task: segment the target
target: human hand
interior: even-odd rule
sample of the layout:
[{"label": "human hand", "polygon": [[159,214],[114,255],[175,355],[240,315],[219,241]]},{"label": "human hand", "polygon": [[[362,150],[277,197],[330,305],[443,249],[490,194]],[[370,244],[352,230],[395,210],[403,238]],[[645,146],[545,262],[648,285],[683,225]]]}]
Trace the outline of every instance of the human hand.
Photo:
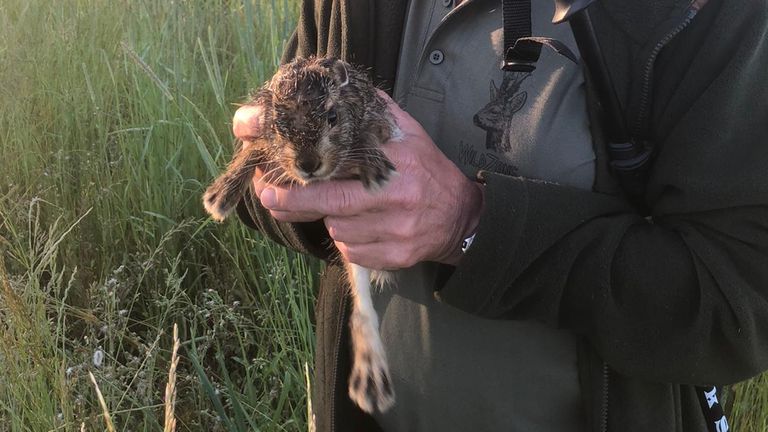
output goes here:
[{"label": "human hand", "polygon": [[348,261],[373,269],[395,269],[409,267],[421,261],[433,261],[456,265],[461,257],[460,244],[476,229],[483,204],[483,191],[481,186],[470,180],[439,150],[420,124],[383,94],[403,134],[402,140],[392,140],[383,146],[383,150],[398,171],[383,189],[377,192],[366,191],[359,181],[334,181],[313,183],[303,186],[288,188],[261,185],[259,196],[262,203],[276,219],[288,222],[302,222],[317,219],[317,215],[324,215],[324,221],[330,235],[340,252]]}]

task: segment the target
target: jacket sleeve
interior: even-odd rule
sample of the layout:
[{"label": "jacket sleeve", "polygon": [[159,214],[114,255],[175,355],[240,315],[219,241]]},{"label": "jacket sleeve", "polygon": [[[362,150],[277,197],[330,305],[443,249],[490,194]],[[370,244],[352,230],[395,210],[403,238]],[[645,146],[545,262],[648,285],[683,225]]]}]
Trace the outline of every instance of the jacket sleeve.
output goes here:
[{"label": "jacket sleeve", "polygon": [[646,200],[652,212],[648,218],[636,214],[619,198],[523,178],[486,173],[486,207],[473,245],[439,293],[442,300],[465,311],[493,318],[542,320],[586,336],[610,365],[620,373],[654,381],[692,384],[731,383],[768,369],[768,102],[768,37],[765,1],[742,8],[724,7],[665,107],[654,107],[657,125],[676,117],[657,140],[659,150],[650,175]]}]

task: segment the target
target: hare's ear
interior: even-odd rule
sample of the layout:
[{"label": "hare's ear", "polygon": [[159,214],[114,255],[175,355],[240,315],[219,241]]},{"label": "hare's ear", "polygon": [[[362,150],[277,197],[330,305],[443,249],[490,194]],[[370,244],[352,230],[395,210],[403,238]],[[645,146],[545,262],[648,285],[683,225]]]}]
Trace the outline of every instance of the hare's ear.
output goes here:
[{"label": "hare's ear", "polygon": [[349,76],[346,63],[339,59],[330,57],[320,60],[318,64],[327,70],[332,78],[337,88],[341,88],[345,86],[349,83]]},{"label": "hare's ear", "polygon": [[260,89],[253,93],[252,98],[256,99],[255,98],[259,96],[259,93],[267,93],[271,94],[277,90],[278,80],[273,76],[270,80],[265,83]]},{"label": "hare's ear", "polygon": [[341,88],[349,84],[349,76],[347,66],[344,62],[339,60],[334,63],[333,67],[335,78],[336,85]]}]

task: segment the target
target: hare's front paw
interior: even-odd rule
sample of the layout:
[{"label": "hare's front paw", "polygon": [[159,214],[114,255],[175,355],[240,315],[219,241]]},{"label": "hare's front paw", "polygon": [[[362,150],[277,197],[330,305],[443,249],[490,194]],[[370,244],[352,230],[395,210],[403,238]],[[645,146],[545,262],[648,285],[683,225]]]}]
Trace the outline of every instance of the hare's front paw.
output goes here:
[{"label": "hare's front paw", "polygon": [[206,210],[214,220],[221,222],[235,209],[243,194],[243,186],[237,182],[229,175],[225,173],[214,182],[206,191],[203,196],[203,204]]},{"label": "hare's front paw", "polygon": [[397,175],[395,167],[384,154],[384,153],[378,150],[372,153],[366,158],[365,165],[360,174],[360,179],[366,189],[370,190],[377,191],[384,187],[391,177]]}]

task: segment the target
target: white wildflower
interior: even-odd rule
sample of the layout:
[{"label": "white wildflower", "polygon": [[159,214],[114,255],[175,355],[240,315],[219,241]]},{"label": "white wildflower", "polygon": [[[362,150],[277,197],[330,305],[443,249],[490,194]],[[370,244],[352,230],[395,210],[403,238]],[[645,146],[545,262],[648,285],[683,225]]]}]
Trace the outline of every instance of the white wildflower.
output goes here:
[{"label": "white wildflower", "polygon": [[93,353],[92,362],[94,366],[98,368],[102,366],[104,358],[104,352],[99,348]]}]

